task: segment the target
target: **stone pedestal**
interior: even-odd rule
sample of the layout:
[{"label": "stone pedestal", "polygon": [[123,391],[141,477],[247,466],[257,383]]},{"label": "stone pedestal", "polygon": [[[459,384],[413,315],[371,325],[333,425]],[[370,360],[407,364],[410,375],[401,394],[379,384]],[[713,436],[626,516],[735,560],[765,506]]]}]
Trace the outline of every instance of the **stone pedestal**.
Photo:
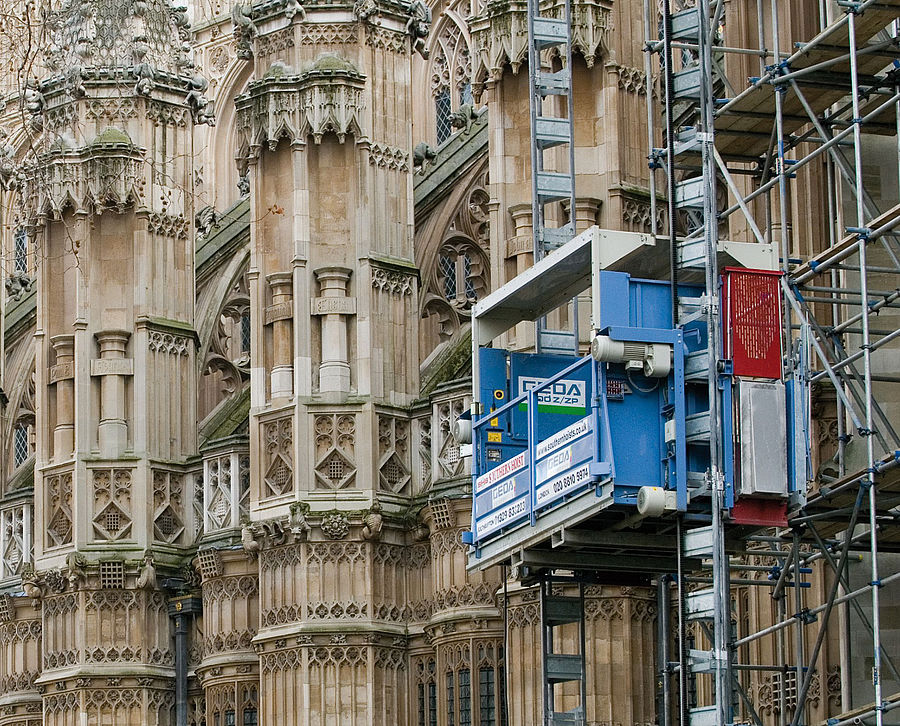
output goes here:
[{"label": "stone pedestal", "polygon": [[351,274],[351,270],[339,267],[325,267],[315,271],[321,290],[321,297],[314,301],[313,312],[321,315],[321,363],[319,369],[319,387],[322,392],[342,392],[346,393],[350,391],[350,367],[348,359],[347,331],[346,316],[352,313],[354,300],[346,296],[346,287]]},{"label": "stone pedestal", "polygon": [[99,448],[102,456],[111,458],[120,455],[126,449],[128,433],[125,412],[125,376],[133,374],[132,360],[125,358],[126,347],[131,334],[127,331],[119,330],[100,331],[95,334],[100,350],[100,358],[92,361],[91,374],[100,378],[100,419],[98,431]]},{"label": "stone pedestal", "polygon": [[56,408],[56,423],[53,434],[53,443],[54,459],[61,462],[71,457],[74,447],[74,336],[70,334],[53,336],[50,341],[55,353],[56,362],[50,371],[49,382],[55,384]]},{"label": "stone pedestal", "polygon": [[271,399],[288,398],[293,394],[292,313],[293,291],[291,272],[270,273],[266,278],[272,290],[272,304],[266,311],[266,322],[272,324],[273,353],[271,376]]}]

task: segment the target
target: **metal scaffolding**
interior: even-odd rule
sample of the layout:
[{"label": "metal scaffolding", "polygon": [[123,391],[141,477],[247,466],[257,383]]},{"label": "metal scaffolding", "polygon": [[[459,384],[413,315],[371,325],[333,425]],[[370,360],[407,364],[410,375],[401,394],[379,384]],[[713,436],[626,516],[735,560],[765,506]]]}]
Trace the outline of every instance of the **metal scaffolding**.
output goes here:
[{"label": "metal scaffolding", "polygon": [[[710,526],[700,528],[683,516],[678,521],[679,573],[660,578],[660,608],[665,609],[674,588],[679,626],[675,634],[660,617],[660,724],[766,724],[748,683],[749,673],[772,673],[777,690],[779,724],[807,724],[807,704],[825,639],[846,610],[870,633],[873,700],[851,712],[847,682],[843,683],[842,713],[829,719],[828,725],[890,722],[889,712],[900,707],[900,693],[885,693],[883,671],[900,683],[895,655],[882,647],[881,591],[900,576],[887,568],[882,553],[900,551],[900,447],[896,413],[887,402],[896,400],[900,308],[900,204],[883,210],[865,175],[864,156],[873,135],[893,137],[895,154],[900,126],[900,0],[819,2],[818,33],[811,39],[792,37],[794,4],[768,0],[726,4],[719,0],[690,7],[645,1],[646,73],[660,76],[659,94],[647,92],[653,224],[659,199],[666,199],[668,231],[652,233],[670,243],[671,279],[701,279],[706,292],[697,311],[673,289],[674,316],[705,315],[710,333],[708,384],[713,403],[723,355],[719,347],[719,250],[726,235],[779,247],[783,309],[783,376],[788,388],[788,431],[796,446],[788,475],[798,484],[788,506],[788,526],[767,532],[742,530],[723,521],[720,479],[722,458],[717,405],[710,405],[710,471],[696,498],[708,497]],[[812,387],[834,389],[838,442],[833,474],[808,472]],[[734,622],[732,607],[740,588],[766,590],[778,618],[755,632]],[[755,20],[760,32],[753,47],[742,47],[728,27],[730,12]],[[824,602],[807,602],[811,565],[819,560],[829,571]],[[862,551],[868,556],[868,583],[853,587],[848,563]],[[747,658],[748,645],[767,642],[776,662],[760,663]],[[684,564],[689,556],[704,563],[699,571]],[[688,640],[695,631],[706,650]],[[745,88],[747,71],[758,73]]]}]

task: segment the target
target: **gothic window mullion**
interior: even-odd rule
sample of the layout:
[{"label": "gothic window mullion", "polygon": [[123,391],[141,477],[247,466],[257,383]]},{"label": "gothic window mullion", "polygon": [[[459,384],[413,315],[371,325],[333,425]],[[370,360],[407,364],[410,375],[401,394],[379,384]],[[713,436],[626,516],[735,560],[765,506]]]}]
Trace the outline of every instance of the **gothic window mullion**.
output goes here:
[{"label": "gothic window mullion", "polygon": [[241,511],[240,509],[241,503],[239,477],[240,475],[240,455],[236,452],[231,452],[230,457],[229,484],[228,491],[230,507],[230,526],[235,527],[239,525],[241,521]]}]

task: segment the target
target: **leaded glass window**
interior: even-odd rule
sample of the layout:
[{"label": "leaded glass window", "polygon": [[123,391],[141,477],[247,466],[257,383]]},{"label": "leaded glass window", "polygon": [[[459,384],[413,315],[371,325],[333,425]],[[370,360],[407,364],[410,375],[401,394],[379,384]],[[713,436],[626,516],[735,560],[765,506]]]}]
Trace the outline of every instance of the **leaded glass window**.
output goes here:
[{"label": "leaded glass window", "polygon": [[452,112],[450,90],[445,88],[438,93],[435,98],[436,129],[437,133],[437,140],[439,144],[444,142],[448,138],[452,132],[452,126],[450,120],[450,116]]}]

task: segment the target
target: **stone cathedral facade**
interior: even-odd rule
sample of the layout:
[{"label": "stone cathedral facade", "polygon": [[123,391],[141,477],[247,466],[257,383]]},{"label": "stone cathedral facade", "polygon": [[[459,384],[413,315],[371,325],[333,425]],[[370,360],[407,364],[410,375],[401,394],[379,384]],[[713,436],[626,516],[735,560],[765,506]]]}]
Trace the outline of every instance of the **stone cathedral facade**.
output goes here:
[{"label": "stone cathedral facade", "polygon": [[[469,470],[450,429],[470,401],[468,316],[473,302],[531,265],[526,6],[518,0],[264,0],[247,4],[208,0],[55,0],[37,21],[26,67],[11,61],[2,81],[2,245],[7,294],[3,310],[0,539],[0,726],[500,726],[540,722],[540,630],[535,591],[504,583],[501,571],[467,574],[460,532],[469,527]],[[641,2],[574,0],[577,188],[575,223],[646,232],[650,223]],[[647,582],[596,584],[587,589],[588,723],[627,726],[655,721],[656,595]],[[841,689],[820,679],[822,711]],[[23,38],[14,31],[2,53],[15,59]],[[527,349],[534,333],[523,328],[509,344]]]}]

